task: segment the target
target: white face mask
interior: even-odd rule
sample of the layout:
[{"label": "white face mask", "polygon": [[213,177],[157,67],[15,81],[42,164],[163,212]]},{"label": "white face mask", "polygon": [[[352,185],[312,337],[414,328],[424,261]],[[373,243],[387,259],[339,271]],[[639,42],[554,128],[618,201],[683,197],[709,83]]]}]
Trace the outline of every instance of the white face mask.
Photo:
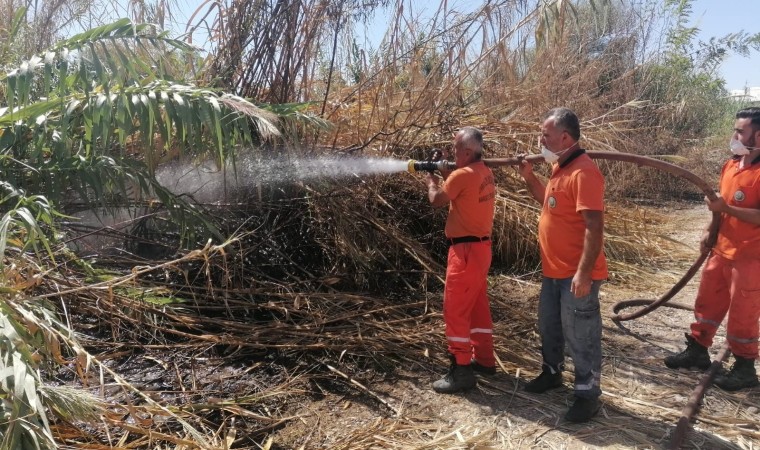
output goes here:
[{"label": "white face mask", "polygon": [[554,163],[559,159],[559,155],[556,154],[547,149],[545,146],[542,146],[541,151],[541,153],[547,163],[553,164]]},{"label": "white face mask", "polygon": [[729,145],[731,152],[735,155],[741,156],[749,154],[750,152],[738,139],[732,138],[730,141]]},{"label": "white face mask", "polygon": [[546,162],[552,164],[558,161],[561,155],[571,148],[571,146],[559,152],[555,153],[550,150],[544,146],[541,147],[541,153],[544,158]]}]

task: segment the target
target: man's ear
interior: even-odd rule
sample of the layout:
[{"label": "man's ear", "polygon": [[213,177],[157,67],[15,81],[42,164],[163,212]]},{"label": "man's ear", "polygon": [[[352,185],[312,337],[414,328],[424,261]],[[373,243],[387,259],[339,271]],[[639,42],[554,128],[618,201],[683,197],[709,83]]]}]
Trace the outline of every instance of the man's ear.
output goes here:
[{"label": "man's ear", "polygon": [[571,140],[570,136],[568,132],[563,130],[562,133],[562,140],[563,144],[567,144],[568,141]]}]

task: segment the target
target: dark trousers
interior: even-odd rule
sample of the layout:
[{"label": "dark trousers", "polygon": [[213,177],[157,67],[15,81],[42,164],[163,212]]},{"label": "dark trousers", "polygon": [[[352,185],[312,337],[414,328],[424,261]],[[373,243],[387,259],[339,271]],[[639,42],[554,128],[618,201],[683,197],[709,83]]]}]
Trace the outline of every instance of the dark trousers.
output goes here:
[{"label": "dark trousers", "polygon": [[544,277],[539,300],[539,328],[541,336],[543,363],[545,367],[553,373],[561,372],[564,367],[564,357],[565,343],[569,347],[575,368],[574,390],[577,397],[595,398],[601,395],[600,383],[602,354],[601,349],[601,332],[602,328],[599,299],[599,291],[602,281],[594,281],[589,295],[577,299],[571,292],[572,278],[556,279]]}]

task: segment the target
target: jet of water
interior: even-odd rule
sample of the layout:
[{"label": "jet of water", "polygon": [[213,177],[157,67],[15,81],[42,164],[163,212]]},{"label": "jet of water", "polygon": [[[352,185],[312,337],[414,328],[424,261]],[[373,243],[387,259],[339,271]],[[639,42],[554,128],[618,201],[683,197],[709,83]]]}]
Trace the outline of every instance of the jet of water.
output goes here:
[{"label": "jet of water", "polygon": [[408,161],[389,158],[355,158],[351,157],[297,158],[280,158],[268,159],[252,156],[245,156],[238,159],[234,166],[228,164],[226,171],[218,169],[213,163],[197,164],[182,162],[171,163],[160,168],[156,174],[159,183],[176,194],[190,194],[196,201],[204,203],[218,201],[227,191],[254,186],[267,186],[298,181],[307,181],[322,178],[342,178],[376,174],[390,174],[407,171]]}]

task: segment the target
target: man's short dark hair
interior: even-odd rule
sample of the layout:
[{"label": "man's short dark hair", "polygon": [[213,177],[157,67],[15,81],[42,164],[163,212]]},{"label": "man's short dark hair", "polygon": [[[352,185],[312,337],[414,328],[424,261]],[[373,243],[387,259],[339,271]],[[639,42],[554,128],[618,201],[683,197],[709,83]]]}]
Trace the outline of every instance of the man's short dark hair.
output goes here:
[{"label": "man's short dark hair", "polygon": [[748,107],[740,110],[736,113],[736,119],[745,119],[749,117],[753,132],[760,131],[760,107]]},{"label": "man's short dark hair", "polygon": [[544,121],[552,117],[555,127],[563,129],[565,131],[577,142],[580,138],[580,126],[578,117],[573,111],[568,108],[562,107],[551,109],[544,117]]}]

